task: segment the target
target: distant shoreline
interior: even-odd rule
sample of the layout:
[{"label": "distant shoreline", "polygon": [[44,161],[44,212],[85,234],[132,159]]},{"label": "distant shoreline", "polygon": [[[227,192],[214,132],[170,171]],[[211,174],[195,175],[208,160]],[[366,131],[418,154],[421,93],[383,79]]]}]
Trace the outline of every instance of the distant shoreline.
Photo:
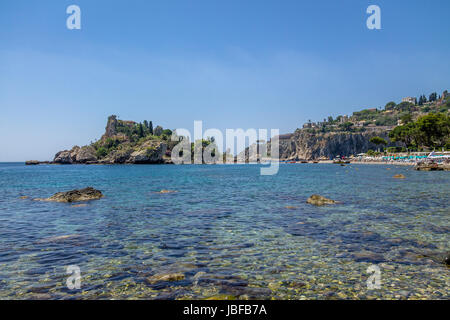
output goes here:
[{"label": "distant shoreline", "polygon": [[374,161],[369,161],[365,162],[361,161],[354,161],[350,163],[352,164],[356,164],[375,165],[391,165],[410,166],[414,166],[417,164],[414,162],[392,162]]}]

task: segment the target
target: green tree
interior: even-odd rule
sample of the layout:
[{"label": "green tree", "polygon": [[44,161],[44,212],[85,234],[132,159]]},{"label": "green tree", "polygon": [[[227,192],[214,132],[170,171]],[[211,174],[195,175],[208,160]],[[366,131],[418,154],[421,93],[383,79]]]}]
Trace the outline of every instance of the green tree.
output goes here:
[{"label": "green tree", "polygon": [[399,126],[388,134],[392,141],[401,141],[408,147],[427,147],[432,148],[443,147],[450,139],[450,117],[442,113],[435,114],[433,113],[420,117],[416,122],[412,122],[405,125]]},{"label": "green tree", "polygon": [[139,123],[138,135],[140,139],[141,138],[144,137],[144,131],[142,123]]},{"label": "green tree", "polygon": [[406,102],[402,102],[396,106],[396,109],[400,111],[410,111],[412,110],[414,105],[412,103]]},{"label": "green tree", "polygon": [[437,100],[437,94],[438,93],[434,92],[430,94],[429,99],[430,102],[433,102]]},{"label": "green tree", "polygon": [[400,119],[404,125],[405,124],[412,122],[413,118],[412,120],[412,115],[409,113],[407,113],[403,115],[400,118]]},{"label": "green tree", "polygon": [[418,140],[422,145],[432,148],[440,147],[444,146],[446,142],[449,138],[450,132],[450,117],[442,113],[436,114],[432,113],[425,116],[420,117],[415,124],[417,130]]},{"label": "green tree", "polygon": [[398,126],[392,130],[389,134],[389,136],[393,142],[402,142],[409,148],[414,147],[412,146],[417,146],[416,134],[416,130],[415,123],[409,123],[409,124]]},{"label": "green tree", "polygon": [[351,122],[346,122],[339,125],[339,127],[340,127],[342,131],[349,132],[353,131],[353,123]]},{"label": "green tree", "polygon": [[149,132],[152,136],[154,134],[153,129],[153,125],[151,120],[149,123]]},{"label": "green tree", "polygon": [[387,141],[384,139],[378,136],[373,136],[375,137],[372,137],[369,141],[374,144],[377,145],[378,148],[378,152],[379,151],[379,147],[378,146],[381,145],[387,145]]},{"label": "green tree", "polygon": [[392,101],[390,102],[388,102],[385,106],[385,110],[392,110],[396,107],[396,103]]},{"label": "green tree", "polygon": [[163,132],[163,128],[162,127],[158,125],[154,130],[154,132],[153,130],[154,135],[159,136],[161,136]]}]

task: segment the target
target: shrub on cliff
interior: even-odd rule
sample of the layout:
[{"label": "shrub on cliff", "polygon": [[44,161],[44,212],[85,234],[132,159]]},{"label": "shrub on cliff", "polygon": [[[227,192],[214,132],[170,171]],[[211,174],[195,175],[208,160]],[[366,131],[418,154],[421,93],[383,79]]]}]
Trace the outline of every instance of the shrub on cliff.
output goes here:
[{"label": "shrub on cliff", "polygon": [[97,149],[96,154],[97,158],[101,159],[101,158],[105,157],[108,153],[107,149],[104,147],[102,146]]}]

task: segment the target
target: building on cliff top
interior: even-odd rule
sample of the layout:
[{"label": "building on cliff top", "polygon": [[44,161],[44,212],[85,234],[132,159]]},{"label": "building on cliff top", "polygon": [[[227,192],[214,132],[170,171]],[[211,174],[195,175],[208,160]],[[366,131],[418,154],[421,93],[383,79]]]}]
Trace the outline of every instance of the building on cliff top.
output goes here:
[{"label": "building on cliff top", "polygon": [[417,99],[414,97],[406,97],[402,99],[402,102],[406,102],[411,103],[415,105],[417,104]]}]

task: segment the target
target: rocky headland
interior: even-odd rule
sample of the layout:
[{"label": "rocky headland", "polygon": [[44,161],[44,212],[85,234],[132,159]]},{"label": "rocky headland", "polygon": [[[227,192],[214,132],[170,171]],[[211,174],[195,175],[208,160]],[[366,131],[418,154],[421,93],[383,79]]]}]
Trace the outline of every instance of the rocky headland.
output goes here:
[{"label": "rocky headland", "polygon": [[[117,116],[113,115],[108,118],[105,132],[98,141],[82,147],[75,146],[68,150],[64,150],[57,152],[51,164],[148,164],[171,163],[170,156],[170,150],[173,146],[173,142],[169,140],[173,131],[158,126],[154,129],[151,121],[145,121],[142,123],[137,123],[133,121],[126,121],[117,119]],[[28,164],[38,164],[33,161]]]}]

